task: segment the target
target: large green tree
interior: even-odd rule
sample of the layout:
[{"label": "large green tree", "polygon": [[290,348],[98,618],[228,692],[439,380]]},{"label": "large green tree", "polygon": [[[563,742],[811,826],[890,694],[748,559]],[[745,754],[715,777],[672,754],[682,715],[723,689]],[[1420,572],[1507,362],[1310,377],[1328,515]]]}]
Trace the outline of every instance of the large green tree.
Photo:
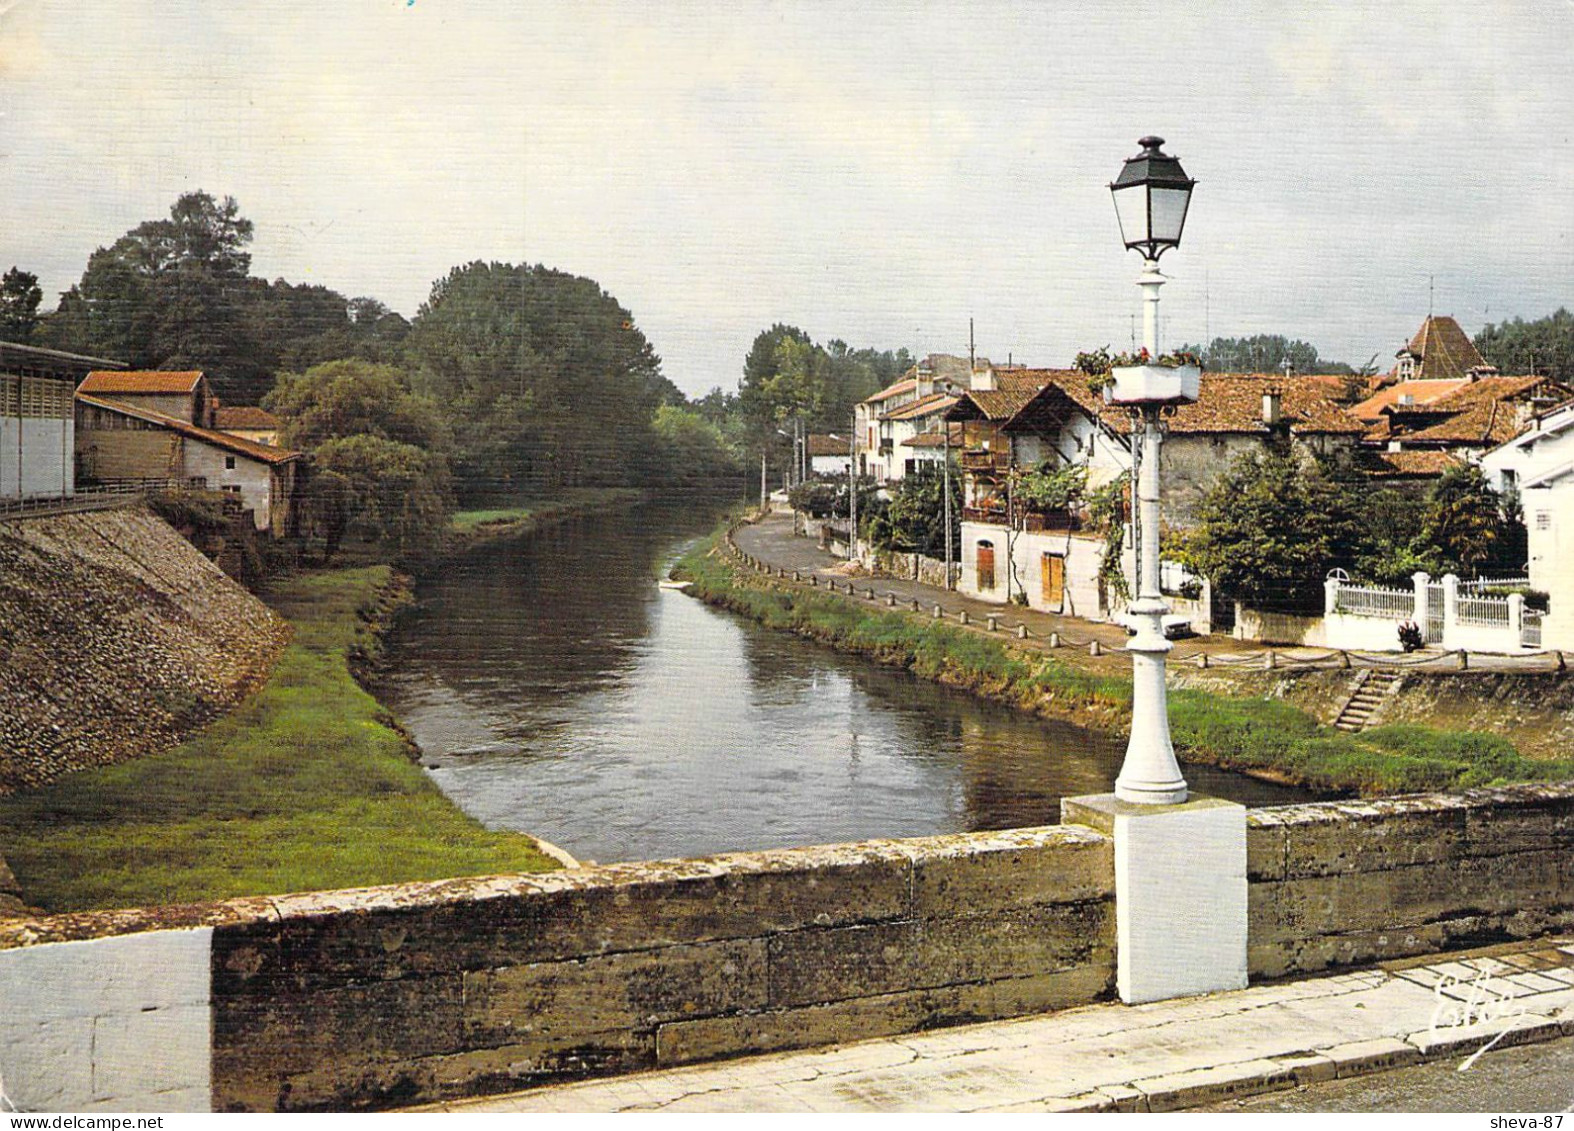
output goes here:
[{"label": "large green tree", "polygon": [[305,449],[311,456],[309,476],[303,490],[303,525],[321,539],[323,559],[330,559],[347,532],[407,554],[431,543],[442,533],[451,503],[448,424],[434,403],[410,391],[407,375],[392,367],[354,358],[321,364],[299,374],[283,373],[263,404],[284,420],[283,442]]},{"label": "large green tree", "polygon": [[660,361],[628,311],[594,281],[542,266],[476,262],[455,269],[436,283],[414,321],[405,343],[421,390],[435,399],[453,423],[460,488],[470,497],[520,488],[639,482],[654,478],[653,412],[661,403],[681,403],[682,397],[660,371]]},{"label": "large green tree", "polygon": [[39,322],[38,309],[43,296],[36,276],[13,265],[0,279],[0,340],[22,343],[29,343]]},{"label": "large green tree", "polygon": [[1196,508],[1197,525],[1179,539],[1178,555],[1192,571],[1210,580],[1222,595],[1238,598],[1261,610],[1313,614],[1321,608],[1324,578],[1330,567],[1347,564],[1359,529],[1349,493],[1314,462],[1286,449],[1245,452],[1236,459],[1205,494]]},{"label": "large green tree", "polygon": [[1574,314],[1561,307],[1549,316],[1528,322],[1519,318],[1497,324],[1488,323],[1474,339],[1474,344],[1487,360],[1505,374],[1543,373],[1566,382],[1574,382]]}]

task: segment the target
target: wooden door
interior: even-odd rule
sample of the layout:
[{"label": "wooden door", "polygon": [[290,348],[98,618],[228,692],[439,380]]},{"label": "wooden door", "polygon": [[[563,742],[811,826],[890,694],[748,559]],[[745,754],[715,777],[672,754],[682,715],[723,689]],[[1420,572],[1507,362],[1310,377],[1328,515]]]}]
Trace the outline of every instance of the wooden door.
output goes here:
[{"label": "wooden door", "polygon": [[995,586],[995,566],[994,549],[991,542],[980,542],[977,546],[976,568],[977,572],[977,587],[981,590],[992,590]]},{"label": "wooden door", "polygon": [[1044,552],[1041,559],[1042,600],[1047,605],[1058,609],[1063,602],[1064,578],[1064,556]]}]

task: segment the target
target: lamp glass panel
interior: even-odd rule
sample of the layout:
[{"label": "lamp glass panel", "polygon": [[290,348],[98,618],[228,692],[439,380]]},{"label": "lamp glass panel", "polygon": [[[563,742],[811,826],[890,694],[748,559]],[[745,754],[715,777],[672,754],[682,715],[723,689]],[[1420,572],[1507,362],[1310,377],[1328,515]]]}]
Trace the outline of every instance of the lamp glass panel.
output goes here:
[{"label": "lamp glass panel", "polygon": [[1170,244],[1179,244],[1190,196],[1190,188],[1162,188],[1155,186],[1151,188],[1152,208],[1152,233],[1155,240]]},{"label": "lamp glass panel", "polygon": [[1124,243],[1128,245],[1147,242],[1149,237],[1147,199],[1148,193],[1145,185],[1138,184],[1112,192]]}]

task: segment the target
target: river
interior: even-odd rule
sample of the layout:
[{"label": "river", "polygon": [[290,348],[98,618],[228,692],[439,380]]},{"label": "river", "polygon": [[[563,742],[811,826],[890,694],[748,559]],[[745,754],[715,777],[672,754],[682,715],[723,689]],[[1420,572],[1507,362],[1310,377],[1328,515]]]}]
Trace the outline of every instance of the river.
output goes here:
[{"label": "river", "polygon": [[[890,669],[757,626],[656,582],[685,545],[712,527],[718,513],[702,507],[648,505],[625,513],[585,517],[466,558],[419,586],[417,605],[402,616],[390,641],[390,673],[379,691],[420,746],[429,774],[448,796],[487,826],[536,833],[583,860],[605,862],[1054,823],[1061,796],[1109,791],[1124,746],[1101,734],[992,705]],[[1307,793],[1203,767],[1187,766],[1194,790],[1258,805],[1305,801]]]}]

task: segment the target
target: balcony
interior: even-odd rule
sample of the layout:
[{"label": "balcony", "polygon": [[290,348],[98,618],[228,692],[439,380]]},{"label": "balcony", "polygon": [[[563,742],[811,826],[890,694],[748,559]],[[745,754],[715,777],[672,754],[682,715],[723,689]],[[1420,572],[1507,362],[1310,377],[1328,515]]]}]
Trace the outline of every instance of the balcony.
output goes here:
[{"label": "balcony", "polygon": [[983,474],[1002,474],[1008,470],[1011,465],[1010,455],[1006,452],[993,452],[985,450],[964,451],[959,458],[960,466],[966,471]]},{"label": "balcony", "polygon": [[[1038,511],[1019,509],[1016,515],[1016,528],[1024,532],[1033,533],[1051,533],[1074,532],[1082,529],[1082,522],[1079,516],[1066,510]],[[1004,526],[1008,524],[1005,506],[984,506],[964,506],[962,513],[962,521]]]}]

